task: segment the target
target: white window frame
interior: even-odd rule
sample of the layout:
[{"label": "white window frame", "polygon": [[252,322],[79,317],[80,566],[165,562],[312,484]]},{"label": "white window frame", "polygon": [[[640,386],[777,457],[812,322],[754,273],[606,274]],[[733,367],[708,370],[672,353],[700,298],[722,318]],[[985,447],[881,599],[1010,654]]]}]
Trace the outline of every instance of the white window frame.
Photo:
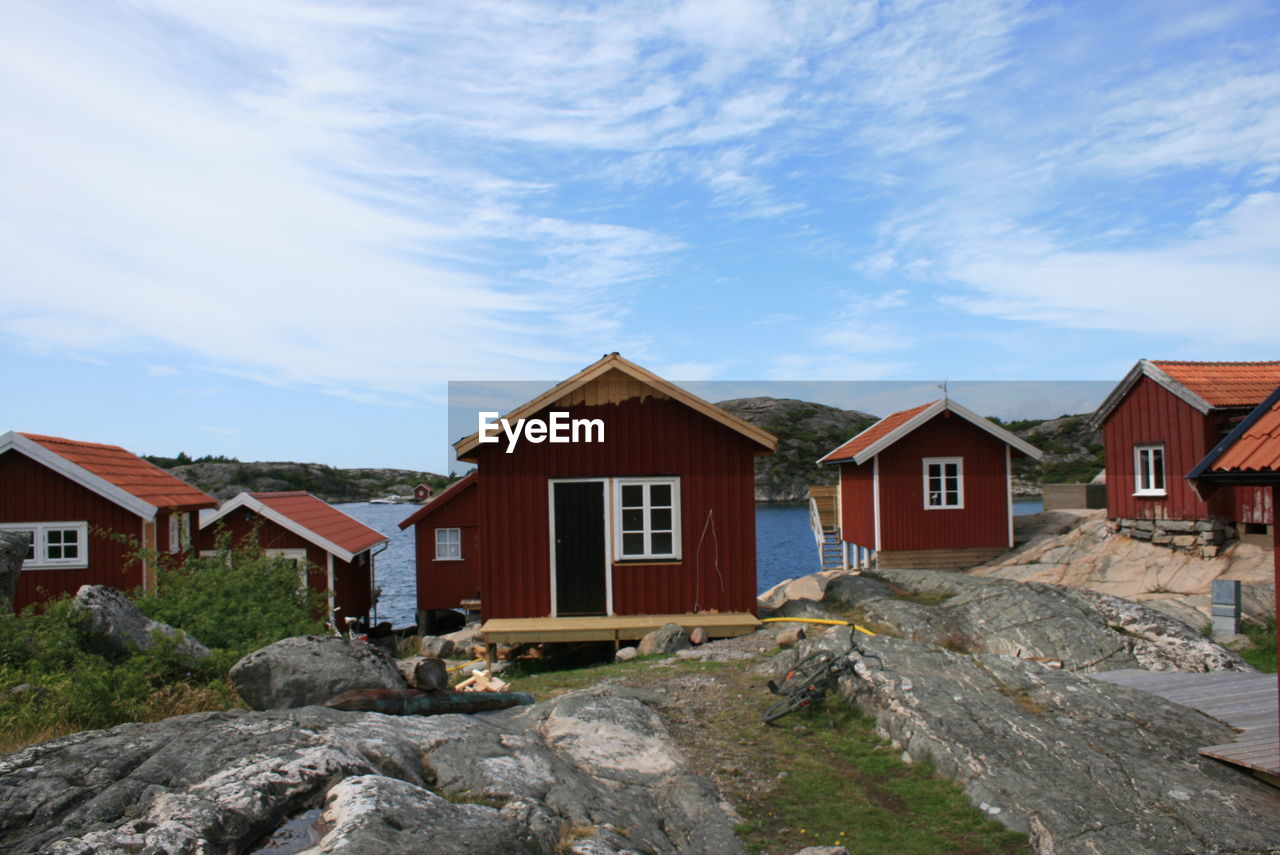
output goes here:
[{"label": "white window frame", "polygon": [[[1135,488],[1133,496],[1167,496],[1167,457],[1164,443],[1140,443],[1134,445],[1134,466]],[[1162,487],[1153,487],[1157,470],[1154,464],[1155,456],[1153,451],[1159,451],[1160,464],[1158,472]]]},{"label": "white window frame", "polygon": [[[659,477],[635,477],[615,478],[613,485],[613,517],[615,522],[613,542],[614,560],[619,562],[664,561],[682,561],[681,501],[679,476]],[[641,485],[644,489],[644,503],[641,507],[644,513],[644,527],[641,531],[644,536],[645,549],[643,553],[626,554],[623,549],[624,535],[636,530],[625,530],[622,499],[625,486]],[[654,507],[651,503],[651,487],[657,485],[669,486],[671,494],[671,524],[672,548],[670,552],[655,552],[652,547],[652,537],[655,532],[652,526],[651,514]],[[666,528],[657,531],[666,532]]]},{"label": "white window frame", "polygon": [[[32,558],[23,560],[22,570],[59,569],[86,569],[89,565],[88,521],[65,521],[63,522],[13,523],[0,524],[0,530],[31,533]],[[49,545],[49,534],[55,531],[76,531],[77,537],[78,555],[74,558],[47,559]]]},{"label": "white window frame", "polygon": [[169,541],[168,548],[170,553],[178,553],[187,547],[191,541],[191,514],[184,512],[174,512],[168,516],[168,529]]},{"label": "white window frame", "polygon": [[461,533],[461,527],[439,527],[435,529],[435,561],[463,561]]},{"label": "white window frame", "polygon": [[[964,480],[963,457],[928,457],[922,459],[922,476],[923,506],[925,510],[952,510],[963,509],[965,505],[964,496]],[[943,467],[940,471],[939,477],[943,480],[941,495],[942,503],[932,503],[930,470],[933,465]],[[945,467],[950,464],[954,464],[956,468],[955,480],[956,484],[956,500],[954,504],[946,502],[946,494],[951,491],[946,490],[946,483],[947,477]]]}]

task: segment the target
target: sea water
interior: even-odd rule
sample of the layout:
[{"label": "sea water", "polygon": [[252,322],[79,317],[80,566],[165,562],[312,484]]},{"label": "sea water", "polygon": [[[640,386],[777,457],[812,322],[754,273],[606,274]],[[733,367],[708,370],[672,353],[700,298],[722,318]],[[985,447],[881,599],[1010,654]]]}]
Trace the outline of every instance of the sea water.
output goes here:
[{"label": "sea water", "polygon": [[[417,505],[371,504],[362,502],[336,505],[343,511],[389,537],[390,541],[375,559],[376,584],[381,592],[376,611],[378,621],[389,621],[396,627],[411,626],[416,620],[415,562],[413,528],[401,531],[398,524],[418,509]],[[757,593],[763,592],[783,580],[817,572],[820,568],[817,543],[809,527],[808,503],[761,503],[756,506],[757,571]],[[1015,499],[1014,514],[1036,513],[1042,509],[1041,499]]]}]

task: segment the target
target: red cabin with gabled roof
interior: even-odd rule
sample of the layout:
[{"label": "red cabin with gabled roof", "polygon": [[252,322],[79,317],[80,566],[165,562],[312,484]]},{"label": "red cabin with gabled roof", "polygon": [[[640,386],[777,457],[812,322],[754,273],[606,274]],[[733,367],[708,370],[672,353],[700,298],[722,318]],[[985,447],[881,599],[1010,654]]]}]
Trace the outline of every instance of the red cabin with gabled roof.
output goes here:
[{"label": "red cabin with gabled roof", "polygon": [[1013,547],[1012,458],[1025,455],[1038,459],[1043,453],[1017,436],[951,400],[942,399],[888,415],[822,458],[819,463],[841,467],[836,506],[840,538],[857,552],[859,565],[867,565],[873,552],[879,568],[959,569],[981,563]]},{"label": "red cabin with gabled roof", "polygon": [[0,437],[0,529],[27,534],[32,542],[15,591],[14,609],[74,592],[83,584],[102,584],[125,590],[154,585],[153,567],[147,559],[134,560],[137,549],[177,553],[192,540],[194,515],[201,509],[215,507],[215,499],[147,461],[118,446],[10,431]]},{"label": "red cabin with gabled roof", "polygon": [[399,524],[400,529],[415,528],[415,544],[418,624],[425,627],[431,623],[430,613],[437,610],[468,609],[481,600],[480,587],[481,547],[479,534],[478,473],[472,471],[443,490]]},{"label": "red cabin with gabled roof", "polygon": [[306,579],[308,587],[326,594],[330,613],[337,612],[339,624],[343,618],[356,618],[368,625],[374,601],[374,548],[389,541],[388,537],[306,491],[243,493],[224,503],[217,512],[201,522],[199,543],[203,555],[214,549],[220,530],[229,530],[234,544],[239,544],[256,529],[259,544],[268,554],[294,559],[307,568]]},{"label": "red cabin with gabled roof", "polygon": [[[1106,450],[1107,516],[1120,522],[1121,529],[1132,536],[1182,545],[1181,540],[1196,540],[1192,547],[1216,550],[1219,542],[1204,542],[1204,532],[1182,524],[1196,522],[1238,525],[1242,534],[1267,539],[1274,520],[1270,491],[1254,485],[1225,486],[1207,500],[1200,497],[1185,476],[1253,409],[1280,383],[1280,362],[1196,362],[1141,360],[1137,363],[1094,414],[1091,422],[1102,430]],[[1222,533],[1210,527],[1211,538]]]},{"label": "red cabin with gabled roof", "polygon": [[[485,443],[478,432],[454,444],[459,459],[477,464],[481,607],[489,639],[514,640],[518,635],[498,633],[494,620],[525,618],[562,619],[553,638],[638,638],[653,627],[622,616],[673,616],[707,628],[712,635],[745,632],[755,628],[756,593],[754,459],[775,449],[777,438],[613,353],[506,415],[508,422],[558,419],[600,426],[600,441],[587,441],[586,429],[576,442],[523,441],[508,453],[505,441]],[[571,635],[582,625],[601,635]],[[714,618],[736,617],[718,626]]]}]

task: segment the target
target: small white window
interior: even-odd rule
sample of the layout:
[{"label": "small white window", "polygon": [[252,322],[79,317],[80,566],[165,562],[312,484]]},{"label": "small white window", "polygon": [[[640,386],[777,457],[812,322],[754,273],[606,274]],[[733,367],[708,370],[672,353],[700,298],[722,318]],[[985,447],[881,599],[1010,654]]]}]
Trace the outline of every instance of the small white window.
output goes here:
[{"label": "small white window", "polygon": [[618,521],[616,540],[616,553],[620,559],[679,559],[681,550],[679,492],[679,478],[657,478],[653,479],[618,479],[615,488],[615,517]]},{"label": "small white window", "polygon": [[82,569],[88,567],[88,522],[59,522],[54,523],[0,524],[0,530],[26,534],[29,538],[29,545],[22,569]]},{"label": "small white window", "polygon": [[1136,496],[1166,496],[1165,481],[1164,444],[1144,444],[1135,446],[1134,451]]},{"label": "small white window", "polygon": [[461,549],[460,528],[435,528],[436,542],[436,560],[462,560]]},{"label": "small white window", "polygon": [[169,553],[176,553],[187,547],[190,543],[190,536],[191,514],[175,511],[168,516]]},{"label": "small white window", "polygon": [[923,458],[923,473],[924,505],[925,509],[963,509],[963,474],[962,457],[947,457],[945,458]]}]

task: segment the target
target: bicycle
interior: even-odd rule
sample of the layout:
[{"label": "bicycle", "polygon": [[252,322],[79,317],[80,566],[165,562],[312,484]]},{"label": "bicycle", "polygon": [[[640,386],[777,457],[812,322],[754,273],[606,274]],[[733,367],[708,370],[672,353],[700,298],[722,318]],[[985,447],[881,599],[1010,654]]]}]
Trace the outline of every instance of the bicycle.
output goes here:
[{"label": "bicycle", "polygon": [[782,697],[762,714],[762,723],[768,724],[793,712],[820,704],[838,677],[845,673],[854,674],[855,659],[851,655],[856,652],[861,657],[879,658],[865,652],[855,643],[851,643],[849,650],[839,655],[827,650],[819,650],[802,659],[788,671],[780,684],[771,679],[766,684],[770,692]]}]

